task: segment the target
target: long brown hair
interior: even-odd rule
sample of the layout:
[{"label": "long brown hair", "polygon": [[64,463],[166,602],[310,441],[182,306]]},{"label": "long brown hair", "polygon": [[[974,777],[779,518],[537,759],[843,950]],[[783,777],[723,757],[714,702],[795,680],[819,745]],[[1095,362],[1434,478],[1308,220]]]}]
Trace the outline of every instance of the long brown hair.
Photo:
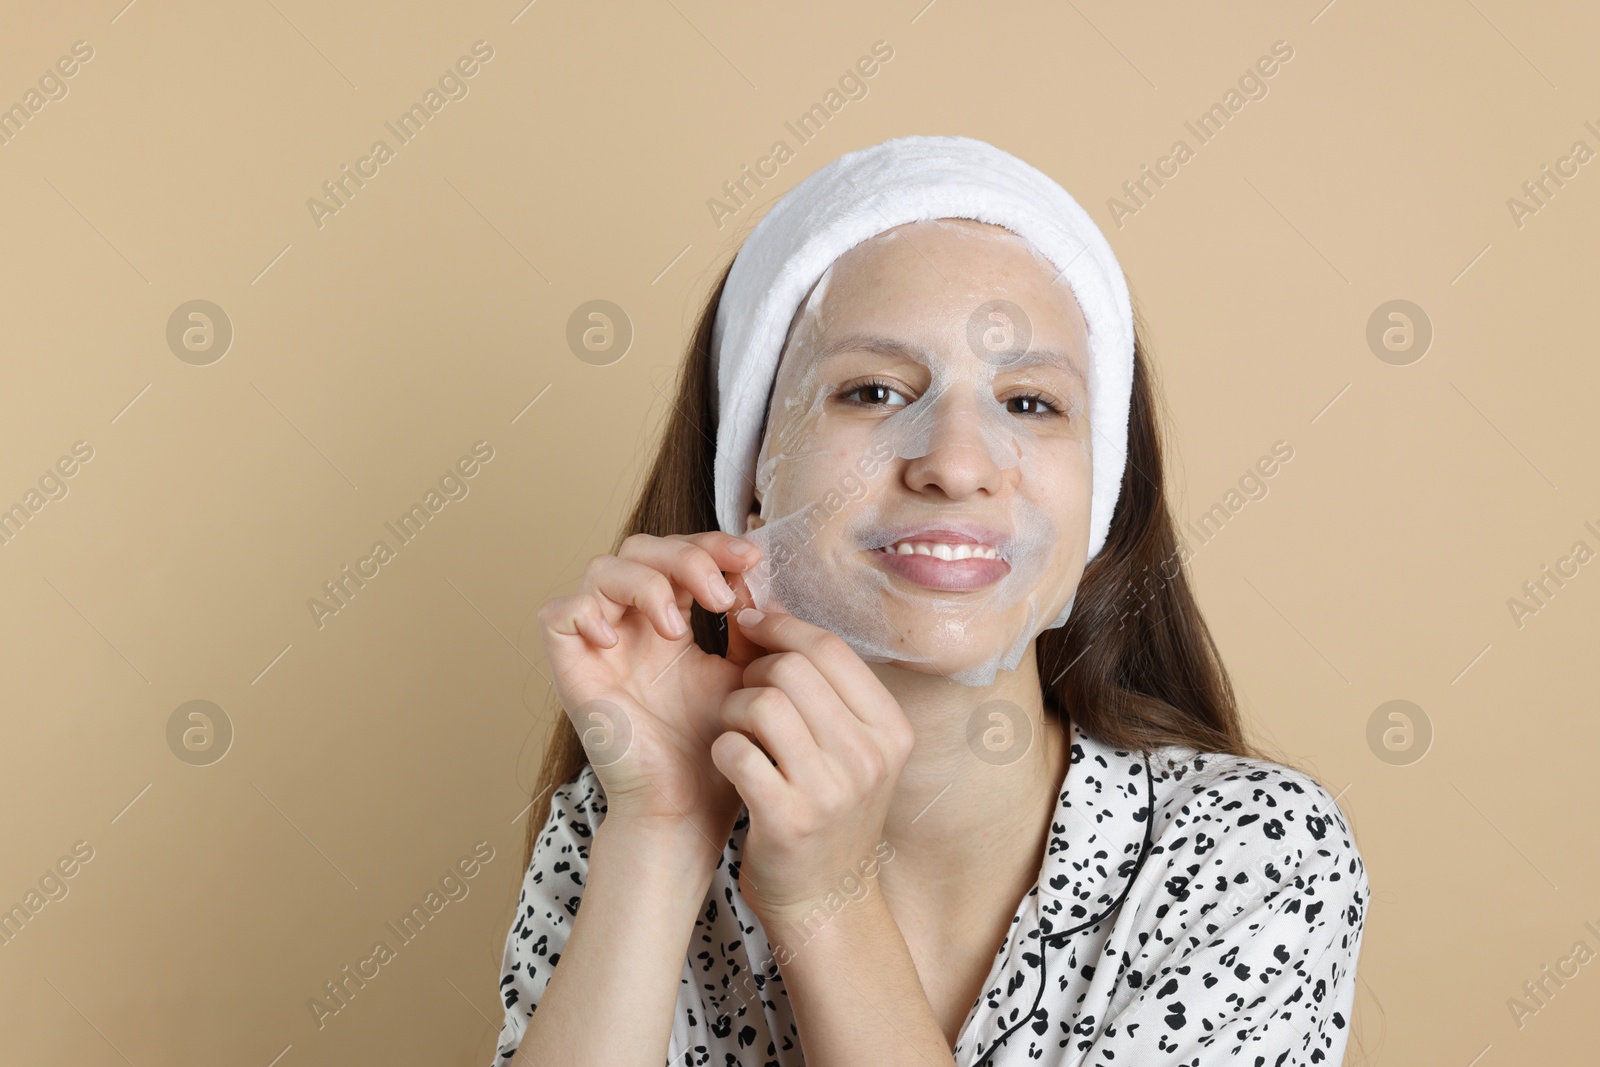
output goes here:
[{"label": "long brown hair", "polygon": [[[1128,459],[1123,484],[1103,548],[1085,568],[1067,625],[1043,632],[1035,641],[1047,715],[1066,709],[1082,732],[1114,747],[1145,752],[1168,743],[1262,759],[1269,758],[1245,738],[1232,684],[1190,588],[1165,490],[1162,443],[1141,321],[1136,310],[1133,378],[1128,429]],[[662,536],[718,529],[714,500],[713,464],[716,420],[710,393],[710,336],[731,260],[700,315],[678,382],[662,441],[638,499],[613,546],[613,554],[634,532]],[[578,734],[565,712],[557,705],[527,824],[523,869],[531,862],[534,843],[548,817],[552,791],[577,776],[587,761]],[[694,603],[691,608],[692,638],[706,652],[725,655],[727,636],[721,619]]]}]

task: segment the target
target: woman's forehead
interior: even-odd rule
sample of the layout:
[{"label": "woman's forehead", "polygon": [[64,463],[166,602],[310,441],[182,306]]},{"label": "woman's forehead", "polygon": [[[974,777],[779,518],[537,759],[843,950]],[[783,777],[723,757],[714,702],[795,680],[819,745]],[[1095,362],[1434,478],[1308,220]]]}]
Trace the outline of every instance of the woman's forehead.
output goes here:
[{"label": "woman's forehead", "polygon": [[1056,268],[1026,240],[1001,227],[965,219],[923,221],[899,226],[861,242],[836,259],[810,288],[794,314],[783,349],[786,365],[792,350],[804,350],[812,356],[835,352],[852,336],[889,337],[926,350],[938,334],[1013,329],[1025,346],[1068,353],[1081,365],[1087,354],[1087,327],[1080,305]]},{"label": "woman's forehead", "polygon": [[1030,259],[1045,278],[1054,279],[1060,272],[1033,243],[1006,227],[973,219],[959,218],[942,218],[904,223],[890,228],[860,242],[837,258],[835,263],[899,254],[914,257],[930,255],[936,250],[943,256],[967,256],[996,265],[1015,265]]},{"label": "woman's forehead", "polygon": [[859,243],[834,260],[810,290],[797,311],[797,317],[809,312],[827,320],[855,314],[926,314],[930,305],[974,308],[1000,295],[1014,301],[1031,317],[1070,329],[1074,318],[1081,329],[1084,319],[1069,285],[1061,277],[1062,272],[1029,241],[1001,227],[969,220],[931,220],[901,225]]}]

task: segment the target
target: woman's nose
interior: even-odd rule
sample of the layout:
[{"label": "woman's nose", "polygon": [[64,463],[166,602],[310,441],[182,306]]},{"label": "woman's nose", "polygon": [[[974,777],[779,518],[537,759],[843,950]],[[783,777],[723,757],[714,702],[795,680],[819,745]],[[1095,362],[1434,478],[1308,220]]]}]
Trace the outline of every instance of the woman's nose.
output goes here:
[{"label": "woman's nose", "polygon": [[[997,495],[1019,469],[1015,443],[1000,420],[987,421],[992,414],[983,408],[984,397],[975,396],[971,388],[950,388],[936,398],[924,398],[922,411],[905,413],[913,416],[900,447],[900,455],[909,458],[904,476],[908,487],[921,493],[936,489],[951,499],[964,499],[979,491]],[[990,398],[988,403],[998,408],[998,402]]]}]

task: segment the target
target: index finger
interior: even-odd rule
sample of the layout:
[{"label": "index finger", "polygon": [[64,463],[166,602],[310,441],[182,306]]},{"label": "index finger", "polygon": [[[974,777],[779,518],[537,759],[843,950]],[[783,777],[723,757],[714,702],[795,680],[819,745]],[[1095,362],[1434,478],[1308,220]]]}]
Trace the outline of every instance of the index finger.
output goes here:
[{"label": "index finger", "polygon": [[[667,576],[678,590],[676,600],[680,610],[687,610],[690,600],[698,600],[708,612],[719,613],[731,609],[737,598],[726,595],[730,588],[723,577],[723,572],[739,573],[749,568],[760,556],[760,548],[742,539],[717,530],[691,534],[675,534],[662,537],[646,534],[634,534],[623,540],[616,553],[619,558],[648,566]],[[734,550],[740,545],[746,545],[752,550],[743,554]]]},{"label": "index finger", "polygon": [[758,562],[762,555],[760,546],[747,538],[737,536],[718,530],[686,534],[669,535],[669,539],[684,540],[705,550],[717,561],[722,570],[740,572],[747,570]]}]

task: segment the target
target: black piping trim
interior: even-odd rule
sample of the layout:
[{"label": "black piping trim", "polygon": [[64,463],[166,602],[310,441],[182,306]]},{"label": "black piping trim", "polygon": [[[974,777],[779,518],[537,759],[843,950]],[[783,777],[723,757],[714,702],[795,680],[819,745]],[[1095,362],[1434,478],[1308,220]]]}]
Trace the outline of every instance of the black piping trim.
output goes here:
[{"label": "black piping trim", "polygon": [[1034,1003],[1029,1012],[1009,1029],[1002,1033],[986,1051],[974,1061],[972,1067],[982,1067],[1005,1041],[1037,1014],[1048,979],[1045,948],[1046,942],[1050,942],[1052,947],[1059,949],[1066,939],[1104,920],[1121,907],[1152,849],[1152,834],[1154,818],[1155,796],[1152,763],[1149,752],[1141,753],[1145,765],[1147,780],[1146,811],[1144,840],[1134,868],[1130,873],[1120,894],[1103,912],[1071,929],[1038,939],[1039,983]]}]

